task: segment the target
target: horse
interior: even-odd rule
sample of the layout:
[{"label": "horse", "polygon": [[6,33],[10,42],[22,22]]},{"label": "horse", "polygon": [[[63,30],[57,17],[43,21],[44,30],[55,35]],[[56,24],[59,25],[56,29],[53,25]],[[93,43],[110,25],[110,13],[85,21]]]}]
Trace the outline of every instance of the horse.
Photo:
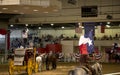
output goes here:
[{"label": "horse", "polygon": [[99,63],[97,62],[91,66],[91,67],[93,71],[92,73],[91,71],[88,67],[84,66],[82,66],[78,67],[73,70],[70,70],[68,73],[68,75],[102,75],[102,65]]},{"label": "horse", "polygon": [[[46,56],[46,69],[49,70],[51,68],[52,69],[56,69],[57,65],[57,59],[58,57],[56,53],[48,53]],[[50,67],[51,65],[52,67]]]},{"label": "horse", "polygon": [[116,62],[120,62],[120,53],[118,49],[117,50],[113,49],[110,50],[105,53],[108,53],[109,58],[108,56],[109,62],[115,61],[114,62],[118,63]]},{"label": "horse", "polygon": [[36,61],[39,65],[38,70],[41,71],[42,71],[42,65],[44,64],[44,60],[43,60],[46,54],[44,53],[36,57]]}]

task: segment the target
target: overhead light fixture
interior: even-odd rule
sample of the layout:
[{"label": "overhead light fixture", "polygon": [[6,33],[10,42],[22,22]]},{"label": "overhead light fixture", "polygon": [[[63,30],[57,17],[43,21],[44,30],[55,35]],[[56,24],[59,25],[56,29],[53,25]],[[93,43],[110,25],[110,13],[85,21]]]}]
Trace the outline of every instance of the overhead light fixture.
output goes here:
[{"label": "overhead light fixture", "polygon": [[36,12],[38,11],[40,11],[36,9],[32,10]]},{"label": "overhead light fixture", "polygon": [[110,24],[110,22],[107,22],[107,24]]},{"label": "overhead light fixture", "polygon": [[4,10],[8,10],[8,8],[1,8]]},{"label": "overhead light fixture", "polygon": [[60,28],[64,29],[66,27],[63,26]]},{"label": "overhead light fixture", "polygon": [[53,24],[52,22],[51,26],[55,25]]},{"label": "overhead light fixture", "polygon": [[13,25],[10,25],[10,27],[13,27]]},{"label": "overhead light fixture", "polygon": [[28,24],[24,24],[27,26],[28,26]]},{"label": "overhead light fixture", "polygon": [[41,29],[41,27],[37,28],[40,29]]}]

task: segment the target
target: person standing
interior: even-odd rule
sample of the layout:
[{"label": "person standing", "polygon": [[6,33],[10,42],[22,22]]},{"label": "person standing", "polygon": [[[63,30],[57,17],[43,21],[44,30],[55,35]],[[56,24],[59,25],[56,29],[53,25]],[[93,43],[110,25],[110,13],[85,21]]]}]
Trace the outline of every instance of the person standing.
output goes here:
[{"label": "person standing", "polygon": [[22,32],[23,43],[24,49],[26,47],[28,39],[28,31],[29,31],[27,27],[26,26]]}]

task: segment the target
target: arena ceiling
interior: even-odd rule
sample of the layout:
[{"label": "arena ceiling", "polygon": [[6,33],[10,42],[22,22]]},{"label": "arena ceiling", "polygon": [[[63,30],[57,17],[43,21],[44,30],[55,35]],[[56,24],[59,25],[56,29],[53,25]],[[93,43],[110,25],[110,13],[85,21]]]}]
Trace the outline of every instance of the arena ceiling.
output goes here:
[{"label": "arena ceiling", "polygon": [[[48,23],[44,24],[14,24],[13,26],[9,25],[9,29],[24,29],[22,28],[27,27],[30,29],[44,29],[42,30],[46,29],[44,30],[49,29],[55,29],[53,30],[60,29],[74,29],[79,26],[80,23],[53,23],[53,25],[50,24],[52,23]],[[95,22],[95,26],[98,26],[102,24],[103,25],[107,28],[112,29],[117,28],[115,29],[120,28],[120,22],[109,22],[111,23],[105,22]],[[82,24],[80,25],[84,27],[84,24]],[[107,27],[107,25],[109,26],[111,27]],[[28,26],[26,26],[26,25],[27,25]],[[63,27],[65,28],[62,28]]]},{"label": "arena ceiling", "polygon": [[[61,10],[51,12],[47,12],[43,11],[45,12],[42,11],[38,13],[33,13],[33,11],[29,11],[28,10],[29,14],[27,13],[24,14],[16,13],[18,11],[14,11],[14,8],[15,9],[21,9],[21,7],[15,7],[12,9],[10,8],[13,8],[13,7],[8,7],[15,13],[6,13],[9,12],[10,10],[9,11],[8,10],[4,10],[5,12],[4,13],[0,12],[0,20],[7,21],[8,21],[10,26],[12,24],[16,27],[21,27],[26,25],[24,24],[28,24],[30,28],[31,27],[32,27],[36,28],[40,26],[44,27],[44,28],[48,27],[49,28],[54,28],[54,29],[58,28],[62,26],[70,28],[74,28],[76,25],[76,24],[80,22],[80,23],[87,22],[96,22],[97,25],[102,22],[105,26],[107,23],[107,22],[111,22],[111,26],[115,27],[120,25],[120,1],[118,0],[98,0],[94,1],[94,0],[93,1],[89,0],[58,0],[61,1],[62,5]],[[82,18],[81,15],[81,6],[98,6],[98,16],[96,17],[88,17]],[[54,26],[49,25],[52,23],[54,23]],[[24,10],[22,9],[22,11],[26,11]],[[1,7],[0,9],[2,9]],[[32,8],[30,9],[32,10]]]}]

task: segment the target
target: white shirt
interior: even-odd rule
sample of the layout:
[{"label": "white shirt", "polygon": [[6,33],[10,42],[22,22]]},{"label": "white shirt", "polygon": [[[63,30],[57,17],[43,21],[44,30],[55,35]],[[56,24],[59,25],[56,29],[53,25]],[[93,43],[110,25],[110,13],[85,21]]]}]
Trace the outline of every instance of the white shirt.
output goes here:
[{"label": "white shirt", "polygon": [[24,38],[28,38],[28,30],[29,32],[28,28],[25,33],[22,33],[22,37]]}]

